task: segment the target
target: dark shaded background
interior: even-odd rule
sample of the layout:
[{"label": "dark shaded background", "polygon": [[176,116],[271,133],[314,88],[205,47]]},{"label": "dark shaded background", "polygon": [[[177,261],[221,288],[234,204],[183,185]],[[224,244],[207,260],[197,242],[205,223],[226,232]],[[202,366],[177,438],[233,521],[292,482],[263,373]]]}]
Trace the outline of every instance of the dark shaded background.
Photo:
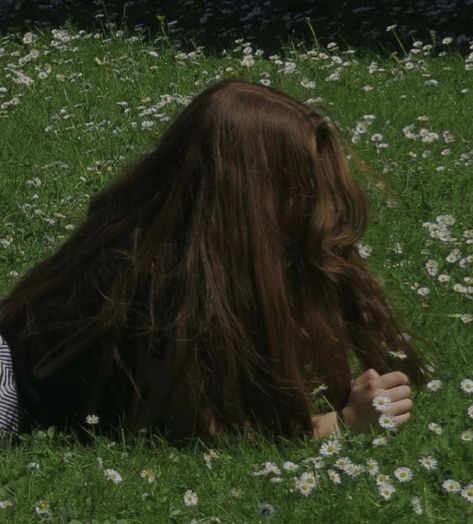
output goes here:
[{"label": "dark shaded background", "polygon": [[[396,32],[407,50],[414,40],[421,40],[426,44],[434,44],[434,51],[446,50],[440,41],[448,35],[455,40],[449,46],[468,54],[468,44],[473,32],[473,0],[419,0],[409,1],[367,0],[361,1],[311,0],[275,1],[249,0],[240,2],[233,0],[163,0],[159,1],[141,0],[128,1],[42,0],[0,0],[0,36],[17,31],[23,33],[35,27],[60,28],[69,20],[77,29],[103,32],[112,21],[118,29],[127,30],[130,35],[142,30],[146,39],[152,39],[163,33],[156,15],[166,16],[162,26],[171,41],[184,51],[190,51],[199,45],[217,53],[235,46],[234,39],[242,38],[269,53],[275,53],[292,40],[297,47],[313,48],[314,39],[305,18],[309,17],[320,45],[324,46],[334,40],[342,49],[348,47],[384,54],[402,50],[394,35],[385,31],[387,26],[397,24]],[[437,31],[436,41],[432,42],[430,30]]]}]

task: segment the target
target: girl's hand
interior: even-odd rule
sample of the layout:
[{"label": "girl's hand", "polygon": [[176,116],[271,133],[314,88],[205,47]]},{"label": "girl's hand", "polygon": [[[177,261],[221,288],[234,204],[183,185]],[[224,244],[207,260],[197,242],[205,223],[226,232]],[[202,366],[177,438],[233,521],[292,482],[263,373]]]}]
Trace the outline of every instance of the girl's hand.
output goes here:
[{"label": "girl's hand", "polygon": [[[347,404],[341,411],[343,422],[355,433],[362,432],[369,424],[379,428],[378,418],[384,413],[391,415],[398,425],[408,421],[412,415],[408,412],[414,407],[411,398],[411,390],[408,385],[409,379],[403,372],[396,371],[380,375],[373,369],[369,369],[352,382],[350,396]],[[380,395],[389,397],[392,403],[390,407],[381,412],[376,410],[372,403],[373,398]]]}]

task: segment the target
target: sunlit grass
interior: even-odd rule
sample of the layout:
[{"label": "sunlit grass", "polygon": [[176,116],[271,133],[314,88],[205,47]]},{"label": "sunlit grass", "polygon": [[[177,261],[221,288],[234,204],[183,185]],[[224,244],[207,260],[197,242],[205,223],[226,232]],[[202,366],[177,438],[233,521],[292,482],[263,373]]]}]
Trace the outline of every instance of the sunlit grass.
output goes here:
[{"label": "sunlit grass", "polygon": [[353,436],[347,431],[335,442],[322,448],[330,439],[281,443],[279,447],[259,439],[253,444],[241,440],[228,448],[215,444],[212,452],[199,442],[178,450],[157,439],[112,443],[100,437],[87,449],[54,430],[24,437],[21,446],[10,448],[6,441],[0,455],[0,521],[26,522],[47,517],[58,522],[213,522],[255,522],[268,518],[275,522],[464,522],[473,517],[472,469],[473,459],[473,395],[467,379],[472,379],[473,227],[471,209],[473,198],[472,90],[473,60],[454,53],[432,57],[428,42],[416,43],[406,56],[383,60],[331,47],[298,52],[288,49],[270,56],[240,40],[223,56],[208,56],[201,50],[185,54],[158,41],[151,45],[113,33],[105,39],[71,29],[5,38],[0,42],[0,296],[6,293],[23,273],[59,246],[84,216],[89,197],[120,172],[120,168],[135,155],[153,146],[166,122],[197,93],[219,78],[234,76],[276,87],[302,100],[319,101],[339,124],[359,154],[398,195],[390,199],[373,185],[366,185],[372,207],[371,222],[359,249],[385,287],[389,299],[410,325],[432,343],[423,350],[434,369],[435,379],[423,393],[414,392],[413,420],[398,430]]}]

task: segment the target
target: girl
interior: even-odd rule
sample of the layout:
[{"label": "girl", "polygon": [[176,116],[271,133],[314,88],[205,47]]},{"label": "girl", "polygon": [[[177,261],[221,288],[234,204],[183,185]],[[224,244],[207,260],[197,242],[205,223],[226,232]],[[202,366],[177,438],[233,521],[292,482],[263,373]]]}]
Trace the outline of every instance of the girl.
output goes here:
[{"label": "girl", "polygon": [[[92,198],[85,219],[57,251],[31,269],[0,302],[0,320],[2,372],[10,394],[1,396],[4,430],[22,432],[37,427],[81,428],[87,415],[98,414],[101,428],[114,436],[121,426],[135,436],[141,428],[154,428],[174,439],[234,432],[245,427],[283,436],[322,435],[339,431],[338,419],[355,432],[376,424],[379,416],[371,402],[376,395],[387,395],[393,403],[388,412],[398,424],[408,421],[412,405],[409,381],[420,387],[426,381],[426,367],[386,302],[379,284],[370,274],[356,247],[368,224],[368,198],[349,170],[345,150],[368,172],[338,131],[318,109],[302,103],[273,88],[233,78],[216,82],[192,100],[172,122],[154,149],[129,164],[121,175]],[[324,384],[331,411],[314,415],[311,411],[311,391]],[[366,372],[351,381],[353,355]],[[407,358],[394,360],[391,351],[401,350]]]}]

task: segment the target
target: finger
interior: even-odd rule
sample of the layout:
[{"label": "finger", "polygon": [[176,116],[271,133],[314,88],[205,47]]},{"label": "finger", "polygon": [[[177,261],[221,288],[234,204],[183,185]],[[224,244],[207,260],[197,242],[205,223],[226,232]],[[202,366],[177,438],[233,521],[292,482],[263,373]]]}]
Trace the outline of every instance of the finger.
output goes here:
[{"label": "finger", "polygon": [[413,403],[411,399],[405,399],[395,402],[388,408],[383,412],[392,416],[396,416],[404,414],[410,411],[413,407]]},{"label": "finger", "polygon": [[411,413],[407,413],[394,417],[395,422],[398,424],[400,424],[404,423],[408,421],[412,418]]},{"label": "finger", "polygon": [[401,386],[396,386],[387,390],[383,390],[378,394],[382,396],[387,396],[393,403],[398,401],[404,399],[411,397],[411,392],[412,394],[411,388],[407,385],[403,385]]},{"label": "finger", "polygon": [[389,373],[381,375],[379,378],[379,386],[384,389],[388,389],[400,385],[407,385],[409,382],[409,377],[405,374],[399,371],[394,371]]},{"label": "finger", "polygon": [[352,385],[360,385],[367,381],[371,379],[380,377],[380,375],[373,369],[371,368],[367,370],[353,381],[352,380]]}]

